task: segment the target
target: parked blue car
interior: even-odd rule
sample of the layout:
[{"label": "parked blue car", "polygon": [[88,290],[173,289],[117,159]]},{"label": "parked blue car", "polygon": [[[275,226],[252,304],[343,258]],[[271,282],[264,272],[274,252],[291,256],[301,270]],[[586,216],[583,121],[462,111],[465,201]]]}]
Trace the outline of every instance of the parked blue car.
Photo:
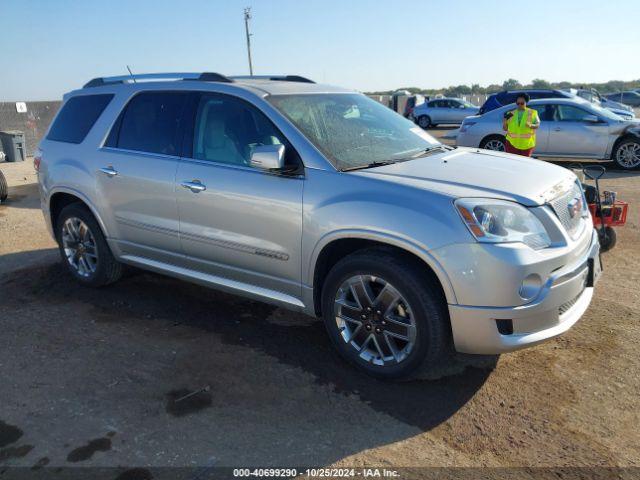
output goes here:
[{"label": "parked blue car", "polygon": [[491,94],[480,108],[479,115],[516,102],[517,96],[524,93],[528,94],[531,100],[543,98],[572,98],[574,95],[566,91],[554,89],[523,89],[519,90],[504,91],[492,94]]}]

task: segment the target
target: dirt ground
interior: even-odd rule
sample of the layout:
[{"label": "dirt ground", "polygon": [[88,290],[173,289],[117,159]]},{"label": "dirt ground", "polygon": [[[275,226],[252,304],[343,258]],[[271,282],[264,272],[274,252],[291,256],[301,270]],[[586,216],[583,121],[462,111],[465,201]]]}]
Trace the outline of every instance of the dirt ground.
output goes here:
[{"label": "dirt ground", "polygon": [[[632,204],[627,226],[619,230],[618,247],[603,256],[605,271],[592,304],[583,319],[568,334],[537,347],[500,357],[495,368],[468,368],[458,375],[439,380],[398,384],[373,381],[342,362],[333,351],[319,321],[287,311],[153,274],[133,273],[115,285],[97,291],[77,286],[64,272],[43,221],[31,162],[0,165],[10,185],[10,200],[0,207],[0,477],[4,466],[43,467],[108,466],[152,468],[166,466],[201,467],[212,466],[489,467],[640,467],[640,354],[640,270],[638,208],[640,201],[640,175],[612,171],[603,184]],[[402,471],[406,478],[425,478],[425,470]],[[633,469],[617,473],[628,479],[639,472]],[[176,400],[200,389],[205,390],[176,404]]]}]

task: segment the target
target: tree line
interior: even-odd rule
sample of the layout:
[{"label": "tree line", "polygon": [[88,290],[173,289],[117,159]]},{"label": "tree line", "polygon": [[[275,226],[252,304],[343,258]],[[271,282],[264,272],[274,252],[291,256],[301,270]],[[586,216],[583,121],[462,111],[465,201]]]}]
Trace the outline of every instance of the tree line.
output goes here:
[{"label": "tree line", "polygon": [[594,88],[601,93],[610,93],[628,90],[640,89],[640,79],[631,81],[612,80],[604,83],[580,83],[564,81],[560,82],[550,82],[543,79],[534,79],[530,84],[523,84],[515,79],[511,78],[500,84],[492,84],[485,87],[478,84],[451,86],[447,88],[437,89],[424,89],[416,87],[410,87],[394,90],[371,92],[366,94],[377,95],[391,94],[395,91],[400,90],[409,90],[413,95],[417,93],[430,96],[438,94],[454,97],[462,95],[479,94],[490,94],[505,90],[512,90],[524,88],[549,89],[589,88]]}]

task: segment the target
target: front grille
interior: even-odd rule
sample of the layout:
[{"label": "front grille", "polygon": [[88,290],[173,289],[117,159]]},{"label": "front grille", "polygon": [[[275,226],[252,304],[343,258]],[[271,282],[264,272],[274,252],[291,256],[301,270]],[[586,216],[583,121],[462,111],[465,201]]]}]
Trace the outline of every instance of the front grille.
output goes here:
[{"label": "front grille", "polygon": [[583,289],[576,297],[569,301],[561,305],[558,309],[558,313],[560,317],[563,315],[573,307],[578,301],[584,291]]},{"label": "front grille", "polygon": [[[576,182],[569,191],[550,202],[550,204],[563,226],[572,238],[574,238],[581,233],[581,229],[584,223],[584,215],[587,207],[586,206],[583,193],[580,185]],[[571,211],[576,201],[582,202],[579,211],[575,211],[573,217]]]}]

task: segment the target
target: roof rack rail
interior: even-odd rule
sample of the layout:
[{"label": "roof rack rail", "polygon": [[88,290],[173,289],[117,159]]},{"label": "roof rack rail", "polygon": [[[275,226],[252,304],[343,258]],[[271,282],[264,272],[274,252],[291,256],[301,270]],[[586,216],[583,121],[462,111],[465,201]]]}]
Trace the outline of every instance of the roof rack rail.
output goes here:
[{"label": "roof rack rail", "polygon": [[312,80],[302,76],[296,75],[245,75],[241,76],[235,76],[229,77],[233,79],[244,80],[242,79],[249,80],[253,79],[262,80],[281,81],[285,81],[305,83],[317,83]]},{"label": "roof rack rail", "polygon": [[141,80],[192,80],[230,83],[234,80],[218,73],[210,72],[197,73],[183,72],[174,72],[170,73],[156,73],[140,74],[105,77],[94,78],[84,85],[83,88],[88,88],[121,83],[129,83]]}]

